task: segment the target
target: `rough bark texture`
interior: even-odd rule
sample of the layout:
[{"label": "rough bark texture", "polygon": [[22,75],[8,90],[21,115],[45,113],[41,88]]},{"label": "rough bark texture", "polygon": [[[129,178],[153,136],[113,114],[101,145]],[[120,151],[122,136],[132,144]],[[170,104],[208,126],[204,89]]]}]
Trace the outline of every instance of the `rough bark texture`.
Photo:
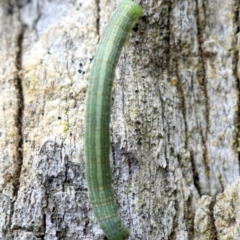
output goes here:
[{"label": "rough bark texture", "polygon": [[[113,92],[111,161],[113,168],[115,192],[125,224],[132,230],[129,239],[173,239],[240,239],[239,191],[240,187],[239,168],[239,82],[240,74],[239,51],[240,46],[239,35],[239,1],[181,0],[141,1],[144,13],[123,51],[117,71]],[[99,240],[105,239],[95,219],[87,199],[87,188],[84,174],[83,139],[84,106],[90,65],[100,34],[112,11],[119,1],[48,0],[0,0],[0,147],[0,239],[44,239],[48,240],[67,239]]]}]

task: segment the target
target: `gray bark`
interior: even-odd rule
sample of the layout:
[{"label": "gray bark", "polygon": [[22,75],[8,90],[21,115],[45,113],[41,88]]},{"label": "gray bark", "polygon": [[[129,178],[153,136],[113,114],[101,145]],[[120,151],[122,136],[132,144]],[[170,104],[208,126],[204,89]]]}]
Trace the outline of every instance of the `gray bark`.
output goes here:
[{"label": "gray bark", "polygon": [[[181,240],[194,239],[240,239],[239,192],[240,185],[239,170],[239,81],[240,75],[239,52],[239,14],[240,4],[238,0],[221,1],[163,0],[154,1],[142,1],[143,15],[125,47],[116,71],[116,77],[113,89],[113,100],[111,130],[111,161],[113,168],[113,184],[123,220],[132,231],[128,239],[175,239]],[[85,98],[91,61],[101,33],[111,13],[120,1],[46,0],[0,0],[0,147],[0,239],[44,239],[48,240],[67,239],[99,240],[105,238],[94,217],[87,198],[87,187],[84,172],[84,158],[83,131]]]}]

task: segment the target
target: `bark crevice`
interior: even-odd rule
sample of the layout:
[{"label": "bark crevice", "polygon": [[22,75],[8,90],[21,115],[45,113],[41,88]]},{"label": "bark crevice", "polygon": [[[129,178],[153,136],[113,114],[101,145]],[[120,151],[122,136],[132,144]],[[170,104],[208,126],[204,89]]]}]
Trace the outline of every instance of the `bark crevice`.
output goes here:
[{"label": "bark crevice", "polygon": [[97,9],[96,26],[97,34],[99,37],[100,33],[100,11],[101,13],[100,2],[97,0],[95,0],[96,5]]},{"label": "bark crevice", "polygon": [[[208,96],[206,75],[206,70],[204,62],[204,49],[203,45],[204,39],[204,34],[203,34],[205,26],[205,20],[204,22],[205,16],[205,7],[203,2],[199,0],[196,0],[196,20],[198,35],[198,41],[199,57],[201,68],[199,75],[202,80],[203,91],[205,100],[206,108],[206,119],[205,117],[206,123],[206,134],[202,131],[200,131],[204,148],[203,153],[203,160],[205,167],[206,172],[206,176],[208,176],[208,181],[210,187],[210,180],[209,175],[210,169],[208,163],[208,154],[207,139],[209,131],[209,101]],[[202,193],[203,194],[208,194],[210,190],[208,187],[208,192]]]},{"label": "bark crevice", "polygon": [[[234,10],[235,15],[234,19],[234,23],[236,27],[235,33],[235,37],[232,42],[233,56],[233,64],[232,62],[233,68],[232,66],[233,72],[233,76],[235,77],[236,81],[236,85],[238,90],[240,90],[240,80],[238,75],[239,57],[239,51],[238,47],[237,47],[239,43],[238,36],[240,32],[240,25],[239,27],[240,21],[240,10],[239,1],[236,0],[234,4],[235,8]],[[240,109],[239,111],[240,105],[240,97],[238,93],[238,104],[237,102],[238,110],[238,114],[236,114],[235,124],[238,130],[235,137],[236,139],[236,143],[238,150],[240,146],[239,138],[240,134],[239,126],[240,128]],[[238,159],[240,165],[240,151],[238,151]]]},{"label": "bark crevice", "polygon": [[18,129],[18,137],[19,139],[17,148],[18,156],[18,167],[15,176],[14,196],[17,197],[20,182],[19,179],[20,177],[23,158],[23,126],[24,98],[24,94],[21,75],[20,73],[22,68],[22,46],[24,34],[24,27],[25,26],[21,25],[21,30],[20,30],[16,41],[18,49],[16,53],[16,66],[17,72],[15,80],[16,81],[16,85],[18,101],[17,125]]}]

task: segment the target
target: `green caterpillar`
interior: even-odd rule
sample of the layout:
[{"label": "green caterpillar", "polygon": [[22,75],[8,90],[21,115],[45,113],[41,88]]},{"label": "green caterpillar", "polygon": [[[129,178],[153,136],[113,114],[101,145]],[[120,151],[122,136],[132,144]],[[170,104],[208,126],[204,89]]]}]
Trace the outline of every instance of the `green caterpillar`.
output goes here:
[{"label": "green caterpillar", "polygon": [[129,235],[129,230],[123,224],[118,211],[118,207],[114,198],[114,192],[111,185],[112,181],[109,157],[110,149],[110,132],[109,128],[110,118],[111,96],[111,91],[115,74],[115,70],[121,51],[126,40],[135,23],[142,14],[142,7],[130,0],[123,0],[111,17],[103,33],[103,35],[97,48],[91,69],[86,101],[85,130],[85,148],[86,170],[86,175],[88,186],[88,192],[89,200],[93,208],[94,213],[102,229],[109,240],[120,240]]}]

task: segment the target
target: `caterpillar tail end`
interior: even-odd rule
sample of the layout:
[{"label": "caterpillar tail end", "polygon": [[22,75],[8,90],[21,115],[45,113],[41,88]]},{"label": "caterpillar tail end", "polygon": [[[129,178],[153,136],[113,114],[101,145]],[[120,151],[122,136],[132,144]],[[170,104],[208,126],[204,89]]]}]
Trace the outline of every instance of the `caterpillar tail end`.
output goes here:
[{"label": "caterpillar tail end", "polygon": [[127,237],[129,236],[130,232],[130,231],[127,227],[123,227],[121,231],[113,237],[114,236],[110,236],[106,235],[108,239],[109,240],[123,240]]}]

